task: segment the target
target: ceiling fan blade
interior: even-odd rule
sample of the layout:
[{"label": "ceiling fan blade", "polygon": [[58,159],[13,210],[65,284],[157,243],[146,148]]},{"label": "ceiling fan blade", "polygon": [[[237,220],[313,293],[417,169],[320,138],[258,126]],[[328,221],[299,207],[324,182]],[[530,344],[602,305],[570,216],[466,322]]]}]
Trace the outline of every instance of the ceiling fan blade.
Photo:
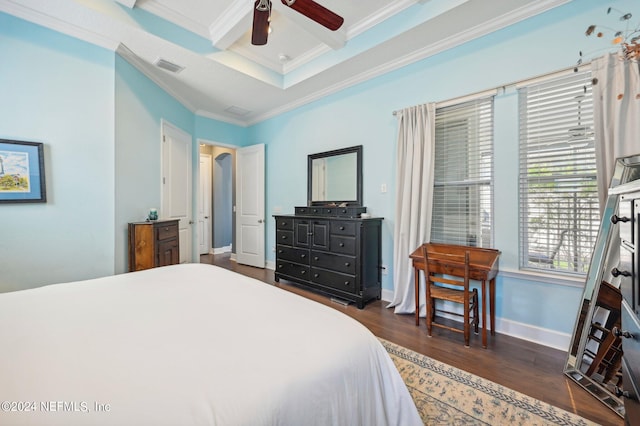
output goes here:
[{"label": "ceiling fan blade", "polygon": [[269,22],[271,6],[272,4],[270,0],[256,0],[254,4],[253,24],[252,31],[252,38],[251,43],[254,45],[264,45],[267,43],[269,27]]},{"label": "ceiling fan blade", "polygon": [[335,31],[341,27],[345,19],[312,0],[281,0],[284,5],[288,6],[318,23],[333,31]]}]

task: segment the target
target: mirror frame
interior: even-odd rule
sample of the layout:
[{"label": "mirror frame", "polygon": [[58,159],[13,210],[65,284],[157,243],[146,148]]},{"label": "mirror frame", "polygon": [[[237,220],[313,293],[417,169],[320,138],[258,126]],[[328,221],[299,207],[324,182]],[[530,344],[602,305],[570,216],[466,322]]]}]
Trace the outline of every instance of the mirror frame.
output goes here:
[{"label": "mirror frame", "polygon": [[[308,194],[307,198],[308,202],[307,206],[320,206],[334,203],[339,204],[345,203],[350,206],[362,206],[362,181],[362,145],[356,146],[313,154],[308,155]],[[351,153],[356,153],[356,200],[334,200],[312,201],[312,187],[313,160],[346,154],[350,154]]]},{"label": "mirror frame", "polygon": [[617,229],[610,221],[611,216],[618,213],[619,197],[614,188],[637,179],[633,172],[640,167],[640,154],[617,159],[606,200],[605,207],[601,218],[601,222],[584,288],[583,294],[568,352],[564,373],[570,378],[623,418],[625,414],[624,402],[610,391],[602,384],[588,376],[580,369],[593,316],[595,312],[597,299],[601,284],[605,277],[610,265],[619,260],[608,258],[611,253],[612,241],[618,237]]}]

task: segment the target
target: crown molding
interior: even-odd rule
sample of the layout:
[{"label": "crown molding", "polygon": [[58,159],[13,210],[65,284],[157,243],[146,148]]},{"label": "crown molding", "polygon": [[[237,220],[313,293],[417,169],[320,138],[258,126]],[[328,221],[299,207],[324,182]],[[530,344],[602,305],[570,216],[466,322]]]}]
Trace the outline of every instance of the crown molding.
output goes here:
[{"label": "crown molding", "polygon": [[573,0],[545,0],[532,3],[493,19],[475,27],[468,28],[468,30],[426,46],[421,49],[361,73],[308,95],[295,101],[253,117],[247,125],[254,125],[260,122],[277,116],[358,84],[383,75],[447,50],[458,46],[474,39],[501,29],[561,5],[568,3]]},{"label": "crown molding", "polygon": [[136,7],[158,16],[168,21],[186,29],[206,39],[210,38],[209,29],[203,25],[179,13],[177,13],[172,9],[167,8],[159,3],[149,2],[142,2]]},{"label": "crown molding", "polygon": [[23,4],[18,3],[13,0],[0,0],[0,11],[44,27],[110,50],[115,51],[120,42],[72,24],[42,12],[33,9]]}]

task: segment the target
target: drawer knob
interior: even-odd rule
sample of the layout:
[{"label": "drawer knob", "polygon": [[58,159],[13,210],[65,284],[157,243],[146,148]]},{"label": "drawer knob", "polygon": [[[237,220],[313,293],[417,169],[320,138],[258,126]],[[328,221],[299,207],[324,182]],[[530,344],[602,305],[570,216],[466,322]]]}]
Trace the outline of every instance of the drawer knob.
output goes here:
[{"label": "drawer knob", "polygon": [[299,256],[303,259],[306,258],[306,254],[301,254],[301,256]]},{"label": "drawer knob", "polygon": [[350,262],[345,262],[345,266],[348,267],[350,266]]},{"label": "drawer knob", "polygon": [[286,224],[286,222],[281,222],[281,226],[285,226]]},{"label": "drawer knob", "polygon": [[305,269],[304,271],[303,269],[301,272],[301,275],[305,275],[306,273]]},{"label": "drawer knob", "polygon": [[349,286],[350,282],[351,281],[345,281],[344,284],[345,286]]},{"label": "drawer knob", "polygon": [[286,234],[285,236],[284,234],[281,238],[281,239],[286,240],[287,238]]},{"label": "drawer knob", "polygon": [[318,278],[319,276],[318,272],[317,274],[316,272],[314,275],[314,278]]},{"label": "drawer knob", "polygon": [[620,217],[616,215],[614,215],[611,217],[611,221],[613,224],[617,224],[619,222],[627,223],[630,219],[626,217]]},{"label": "drawer knob", "polygon": [[280,263],[278,266],[278,269],[282,269],[283,267],[282,263],[281,265]]},{"label": "drawer knob", "polygon": [[340,243],[339,245],[340,247],[344,247],[344,243]]},{"label": "drawer knob", "polygon": [[627,277],[631,276],[631,273],[627,271],[622,271],[617,268],[613,268],[611,272],[611,274],[615,277],[617,277],[621,275],[625,277]]},{"label": "drawer knob", "polygon": [[331,213],[331,211],[333,210],[329,209],[328,208],[327,213]]},{"label": "drawer knob", "polygon": [[344,226],[340,226],[339,229],[343,231],[344,229],[345,231],[345,227]]},{"label": "drawer knob", "polygon": [[612,332],[616,337],[633,338],[633,333],[632,335],[629,331],[623,330],[618,329],[620,328],[614,327],[612,331]]},{"label": "drawer knob", "polygon": [[278,250],[278,253],[281,254],[283,253],[283,250]]}]

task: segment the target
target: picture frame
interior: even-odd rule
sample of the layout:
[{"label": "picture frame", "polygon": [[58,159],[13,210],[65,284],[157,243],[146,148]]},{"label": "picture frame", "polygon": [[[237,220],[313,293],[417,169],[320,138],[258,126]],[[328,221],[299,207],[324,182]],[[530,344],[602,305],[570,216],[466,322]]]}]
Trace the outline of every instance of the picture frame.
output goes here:
[{"label": "picture frame", "polygon": [[44,164],[44,143],[0,139],[0,203],[46,203],[45,169]]}]

